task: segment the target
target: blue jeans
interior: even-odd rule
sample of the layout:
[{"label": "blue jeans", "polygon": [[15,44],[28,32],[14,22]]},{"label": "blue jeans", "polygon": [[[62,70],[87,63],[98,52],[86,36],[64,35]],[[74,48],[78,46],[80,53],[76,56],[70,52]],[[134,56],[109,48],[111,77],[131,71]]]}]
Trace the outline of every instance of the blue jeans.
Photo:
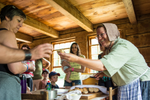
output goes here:
[{"label": "blue jeans", "polygon": [[150,81],[140,81],[141,90],[142,100],[150,100]]},{"label": "blue jeans", "polygon": [[65,86],[72,86],[72,83],[75,83],[75,85],[81,85],[81,80],[72,80],[72,82],[70,83],[65,80],[64,85]]}]

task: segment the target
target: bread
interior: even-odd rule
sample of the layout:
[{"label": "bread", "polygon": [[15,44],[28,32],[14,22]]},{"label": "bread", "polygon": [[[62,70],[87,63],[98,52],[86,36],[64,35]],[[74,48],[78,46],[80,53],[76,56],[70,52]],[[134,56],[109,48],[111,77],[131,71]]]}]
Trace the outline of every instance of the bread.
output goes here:
[{"label": "bread", "polygon": [[82,93],[87,94],[88,93],[88,89],[85,87],[84,86],[83,91]]},{"label": "bread", "polygon": [[90,88],[88,89],[90,93],[93,93],[94,92],[94,88]]},{"label": "bread", "polygon": [[94,88],[93,90],[95,93],[99,92],[99,89],[98,88]]},{"label": "bread", "polygon": [[83,92],[83,89],[82,88],[78,89],[82,92]]},{"label": "bread", "polygon": [[76,87],[75,86],[75,90],[78,90],[80,88]]},{"label": "bread", "polygon": [[99,88],[91,88],[93,87],[89,88],[85,88],[87,87],[82,88],[74,87],[76,88],[68,91],[79,90],[84,94],[91,93],[95,93],[99,92]]},{"label": "bread", "polygon": [[64,50],[57,50],[57,53],[65,53]]}]

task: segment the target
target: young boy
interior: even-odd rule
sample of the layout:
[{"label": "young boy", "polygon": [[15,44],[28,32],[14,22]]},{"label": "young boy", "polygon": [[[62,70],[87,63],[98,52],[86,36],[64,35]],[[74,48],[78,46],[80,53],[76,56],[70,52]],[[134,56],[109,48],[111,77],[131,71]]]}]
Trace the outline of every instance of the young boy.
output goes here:
[{"label": "young boy", "polygon": [[52,88],[56,89],[60,88],[59,87],[56,83],[58,79],[58,76],[60,76],[60,74],[53,71],[49,74],[49,78],[51,82],[51,88],[54,89]]},{"label": "young boy", "polygon": [[39,89],[46,89],[47,82],[49,81],[48,77],[49,73],[48,69],[44,69],[42,73],[43,78],[44,79],[40,81],[39,84]]},{"label": "young boy", "polygon": [[[61,59],[62,70],[66,73],[66,81],[70,83],[73,82],[68,78],[70,78],[71,72],[70,71],[68,72],[64,71],[67,69],[71,67],[69,63],[70,62],[65,61],[67,60]],[[65,51],[61,50],[59,50],[57,51],[58,55],[59,53],[63,53]]]}]

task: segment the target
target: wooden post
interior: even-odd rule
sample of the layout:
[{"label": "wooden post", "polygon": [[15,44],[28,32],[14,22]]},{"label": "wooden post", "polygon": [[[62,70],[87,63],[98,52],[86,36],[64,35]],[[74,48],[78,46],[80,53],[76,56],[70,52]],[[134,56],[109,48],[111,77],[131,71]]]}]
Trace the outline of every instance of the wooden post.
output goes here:
[{"label": "wooden post", "polygon": [[109,100],[112,100],[112,87],[109,87]]}]

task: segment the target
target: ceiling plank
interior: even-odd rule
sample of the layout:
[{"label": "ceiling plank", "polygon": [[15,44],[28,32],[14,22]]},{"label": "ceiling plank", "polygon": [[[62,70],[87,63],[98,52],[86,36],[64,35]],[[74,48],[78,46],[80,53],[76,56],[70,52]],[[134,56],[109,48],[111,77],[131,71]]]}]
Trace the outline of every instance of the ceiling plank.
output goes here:
[{"label": "ceiling plank", "polygon": [[44,9],[52,7],[50,6],[52,5],[47,5],[49,6],[40,7],[33,10],[31,10],[25,14],[27,14],[34,13]]},{"label": "ceiling plank", "polygon": [[122,0],[125,6],[127,14],[129,18],[131,24],[136,24],[137,22],[137,21],[134,9],[133,5],[132,0]]},{"label": "ceiling plank", "polygon": [[18,32],[14,35],[16,35],[16,40],[28,43],[32,43],[33,42],[33,38],[31,36],[24,34],[20,32]]},{"label": "ceiling plank", "polygon": [[44,0],[48,3],[63,14],[67,17],[74,21],[76,23],[81,27],[87,31],[89,32],[93,32],[93,25],[92,24],[80,11],[69,2],[66,0]]},{"label": "ceiling plank", "polygon": [[[52,28],[34,19],[28,16],[26,16],[26,19],[23,24],[24,25],[33,29],[36,31],[37,31],[46,35],[50,36],[54,38],[58,38],[59,36],[59,32],[58,32]],[[1,3],[0,3],[0,11],[5,5]]]}]

